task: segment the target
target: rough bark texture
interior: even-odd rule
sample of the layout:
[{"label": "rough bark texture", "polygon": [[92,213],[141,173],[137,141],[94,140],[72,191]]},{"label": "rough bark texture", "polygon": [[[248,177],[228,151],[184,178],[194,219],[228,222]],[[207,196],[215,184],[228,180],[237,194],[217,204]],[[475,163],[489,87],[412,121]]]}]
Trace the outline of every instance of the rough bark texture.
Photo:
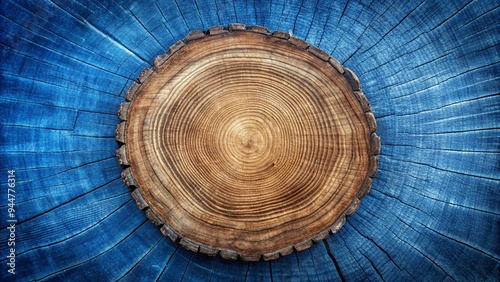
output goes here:
[{"label": "rough bark texture", "polygon": [[[4,0],[0,2],[0,137],[0,201],[0,280],[70,281],[74,280],[219,281],[377,281],[442,280],[475,281],[494,280],[499,278],[500,152],[500,99],[498,93],[500,67],[498,25],[500,10],[497,1],[325,1],[204,1],[165,0],[161,1],[30,1]],[[270,261],[248,262],[226,260],[188,251],[162,234],[175,238],[176,234],[164,226],[158,229],[137,206],[121,177],[122,169],[117,165],[115,131],[119,119],[116,114],[129,89],[144,68],[152,67],[153,60],[191,32],[236,22],[251,26],[257,25],[287,32],[273,36],[299,38],[322,50],[356,73],[375,117],[382,143],[377,174],[371,182],[371,189],[352,216],[342,217],[332,230],[346,222],[339,231],[305,250]],[[7,172],[10,168],[16,170],[16,276],[7,272],[8,236],[6,217],[7,199]],[[228,251],[220,254],[231,258],[236,255]],[[283,249],[280,253],[291,253],[293,249]],[[267,255],[275,259],[280,252]]]},{"label": "rough bark texture", "polygon": [[[166,225],[178,235],[174,238],[186,249],[211,255],[229,252],[246,261],[277,259],[284,249],[305,250],[326,237],[338,219],[352,214],[360,204],[358,196],[366,194],[365,180],[375,176],[376,167],[371,159],[380,153],[380,139],[375,135],[376,123],[373,114],[358,99],[361,94],[359,79],[348,69],[339,70],[328,63],[330,56],[314,46],[298,47],[287,38],[273,36],[266,27],[229,24],[228,32],[212,34],[211,30],[223,30],[217,27],[190,32],[183,40],[183,48],[171,47],[177,51],[163,62],[141,72],[140,87],[133,85],[128,92],[136,92],[130,102],[123,103],[118,115],[124,120],[116,128],[116,141],[123,144],[117,152],[119,163],[127,168],[123,178],[133,191],[132,195],[141,210],[148,208],[148,216],[156,226]],[[285,34],[279,31],[272,34]]]}]

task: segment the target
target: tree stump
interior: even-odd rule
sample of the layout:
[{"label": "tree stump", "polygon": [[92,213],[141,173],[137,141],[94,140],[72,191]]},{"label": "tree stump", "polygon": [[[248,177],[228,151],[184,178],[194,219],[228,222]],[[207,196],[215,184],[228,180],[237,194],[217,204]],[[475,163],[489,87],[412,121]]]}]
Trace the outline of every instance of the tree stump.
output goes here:
[{"label": "tree stump", "polygon": [[122,175],[139,207],[163,233],[189,250],[230,259],[240,258],[247,261],[268,260],[309,248],[312,244],[337,231],[345,221],[345,216],[353,213],[369,189],[377,168],[377,155],[380,150],[380,140],[375,134],[376,122],[356,76],[323,51],[283,32],[270,32],[264,27],[233,24],[227,28],[219,26],[205,31],[192,31],[185,39],[174,44],[167,53],[156,58],[152,67],[144,70],[129,91],[119,113],[122,122],[116,129],[116,140],[123,145],[117,152],[120,164],[126,167]]}]

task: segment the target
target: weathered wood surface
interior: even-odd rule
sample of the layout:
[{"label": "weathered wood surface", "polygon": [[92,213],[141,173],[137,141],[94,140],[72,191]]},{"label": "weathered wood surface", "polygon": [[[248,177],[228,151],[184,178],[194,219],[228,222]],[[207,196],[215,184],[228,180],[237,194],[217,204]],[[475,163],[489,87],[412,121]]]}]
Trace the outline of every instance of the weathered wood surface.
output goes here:
[{"label": "weathered wood surface", "polygon": [[116,128],[116,140],[122,145],[117,152],[120,165],[127,167],[123,179],[133,188],[139,187],[131,193],[142,211],[147,208],[155,225],[167,225],[167,236],[191,251],[214,255],[219,253],[224,258],[253,261],[276,259],[294,250],[301,251],[324,239],[328,233],[338,231],[338,219],[354,212],[359,205],[359,195],[366,195],[365,179],[375,176],[377,167],[373,160],[380,152],[380,139],[375,135],[376,123],[368,105],[361,105],[359,80],[350,70],[332,66],[327,53],[296,38],[283,36],[284,32],[271,32],[265,27],[231,23],[228,28],[213,27],[205,31],[193,31],[156,59],[154,68],[145,68],[139,77],[140,87],[134,84],[127,93],[127,102],[122,104],[119,114],[123,121]]},{"label": "weathered wood surface", "polygon": [[[499,95],[498,20],[500,13],[497,1],[340,1],[188,1],[180,0],[149,1],[30,1],[4,0],[0,2],[0,170],[2,177],[0,199],[0,281],[7,281],[255,281],[452,281],[494,281],[499,275],[498,227],[500,188],[498,158]],[[371,189],[354,214],[345,218],[345,225],[335,234],[305,250],[270,261],[251,262],[231,261],[188,251],[162,234],[137,207],[121,177],[115,154],[115,128],[120,119],[115,115],[129,88],[144,68],[151,67],[153,58],[164,53],[191,31],[226,25],[236,22],[264,26],[304,40],[326,52],[357,74],[375,117],[382,143],[377,174],[370,182]],[[16,169],[16,276],[7,273],[7,240],[5,171]]]}]

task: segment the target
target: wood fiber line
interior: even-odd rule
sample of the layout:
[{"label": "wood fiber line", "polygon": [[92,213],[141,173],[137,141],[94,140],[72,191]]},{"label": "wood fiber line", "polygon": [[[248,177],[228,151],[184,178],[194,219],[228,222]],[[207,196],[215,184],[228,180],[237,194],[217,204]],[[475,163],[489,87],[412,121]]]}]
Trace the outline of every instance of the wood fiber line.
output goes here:
[{"label": "wood fiber line", "polygon": [[247,261],[270,260],[308,248],[339,230],[345,222],[345,217],[355,212],[362,198],[369,192],[372,180],[377,170],[380,139],[375,133],[378,126],[356,75],[322,50],[288,34],[280,31],[271,32],[264,27],[232,24],[227,27],[220,26],[190,32],[184,39],[171,46],[166,53],[156,58],[152,66],[143,70],[138,79],[129,89],[118,114],[122,122],[116,127],[116,141],[122,145],[117,152],[119,162],[124,168],[122,177],[139,207],[163,234],[189,250],[227,259],[241,259]]}]

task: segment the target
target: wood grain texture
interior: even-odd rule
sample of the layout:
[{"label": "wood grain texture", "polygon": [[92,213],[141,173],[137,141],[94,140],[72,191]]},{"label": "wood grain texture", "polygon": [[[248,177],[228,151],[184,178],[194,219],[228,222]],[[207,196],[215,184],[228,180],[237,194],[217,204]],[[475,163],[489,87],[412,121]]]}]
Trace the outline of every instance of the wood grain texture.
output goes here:
[{"label": "wood grain texture", "polygon": [[[328,1],[275,0],[269,1],[181,0],[104,1],[94,0],[1,0],[0,5],[0,154],[0,281],[390,281],[496,281],[500,275],[500,245],[499,241],[500,195],[500,111],[499,4],[494,0]],[[377,174],[367,179],[358,197],[369,191],[352,216],[341,217],[333,228],[344,227],[307,249],[280,257],[279,252],[269,254],[271,261],[248,262],[191,252],[161,233],[177,236],[163,225],[159,230],[149,219],[151,214],[139,210],[120,174],[128,172],[117,166],[115,131],[120,119],[116,114],[132,84],[140,87],[138,77],[143,69],[155,66],[153,58],[164,54],[191,31],[211,29],[213,33],[226,33],[228,24],[237,22],[267,27],[278,38],[298,38],[330,54],[329,63],[340,72],[349,67],[358,76],[364,93],[374,115],[381,144]],[[8,239],[6,170],[16,170],[16,276],[7,272]],[[159,66],[168,59],[158,57]]]},{"label": "wood grain texture", "polygon": [[222,258],[252,261],[276,259],[294,250],[302,251],[339,229],[338,219],[352,214],[360,204],[358,196],[367,194],[366,179],[374,176],[377,168],[373,160],[380,151],[380,139],[375,135],[376,123],[368,105],[359,101],[360,91],[359,80],[350,70],[332,66],[327,53],[297,38],[284,36],[280,31],[272,33],[265,27],[231,23],[228,28],[214,27],[204,31],[193,31],[155,60],[154,68],[144,68],[139,77],[139,84],[131,86],[119,112],[123,121],[116,128],[116,140],[123,145],[117,152],[120,165],[128,167],[123,179],[132,188],[139,187],[131,193],[141,210],[148,208],[148,216],[157,226],[166,225],[164,234],[188,250],[213,255],[220,253]]}]

